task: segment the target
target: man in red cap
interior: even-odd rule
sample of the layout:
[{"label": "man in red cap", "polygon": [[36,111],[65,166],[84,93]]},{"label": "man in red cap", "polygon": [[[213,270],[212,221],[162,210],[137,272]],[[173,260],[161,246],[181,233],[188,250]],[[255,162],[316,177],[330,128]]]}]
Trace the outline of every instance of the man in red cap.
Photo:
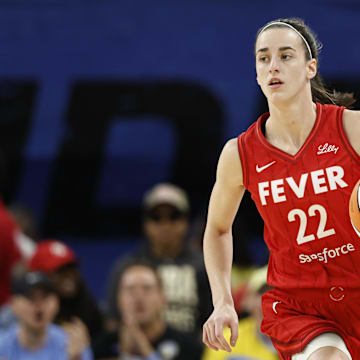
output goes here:
[{"label": "man in red cap", "polygon": [[59,268],[66,265],[76,263],[76,256],[72,249],[63,243],[59,241],[55,240],[44,240],[39,243],[37,250],[33,256],[30,261],[30,267],[34,269],[40,270],[40,269],[44,272],[52,273]]},{"label": "man in red cap", "polygon": [[91,293],[87,288],[81,275],[78,269],[77,258],[73,250],[64,243],[57,240],[46,240],[40,242],[35,253],[29,263],[29,268],[33,271],[41,271],[49,274],[50,278],[54,285],[60,297],[60,309],[55,320],[56,323],[62,324],[73,321],[74,316],[82,320],[87,327],[92,340],[102,331],[102,317],[97,305]]}]

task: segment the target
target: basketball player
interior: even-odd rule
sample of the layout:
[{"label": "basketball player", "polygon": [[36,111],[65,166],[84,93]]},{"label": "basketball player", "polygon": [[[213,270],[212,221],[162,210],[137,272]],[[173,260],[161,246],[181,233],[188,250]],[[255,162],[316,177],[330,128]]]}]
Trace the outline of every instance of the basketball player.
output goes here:
[{"label": "basketball player", "polygon": [[[257,81],[268,101],[269,113],[263,115],[244,133],[226,144],[219,159],[216,182],[211,195],[204,241],[204,256],[212,290],[214,311],[203,327],[203,342],[213,349],[230,351],[237,338],[237,318],[230,290],[230,275],[232,259],[232,245],[231,226],[245,190],[249,190],[265,223],[264,238],[270,250],[268,283],[275,288],[264,294],[262,331],[270,336],[282,360],[339,360],[360,359],[360,240],[353,230],[348,213],[348,202],[353,187],[360,176],[360,113],[344,108],[355,102],[351,94],[329,93],[325,88],[317,72],[319,45],[313,33],[301,20],[292,18],[276,20],[265,25],[257,34],[255,49]],[[231,328],[230,345],[223,335],[223,326]]]}]

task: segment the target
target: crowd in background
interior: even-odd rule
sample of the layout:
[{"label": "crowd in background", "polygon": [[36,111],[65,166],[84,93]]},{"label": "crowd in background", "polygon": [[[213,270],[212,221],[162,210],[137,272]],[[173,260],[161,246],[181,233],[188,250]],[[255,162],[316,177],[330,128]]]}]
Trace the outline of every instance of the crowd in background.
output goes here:
[{"label": "crowd in background", "polygon": [[0,358],[9,360],[36,359],[117,359],[180,360],[245,359],[251,358],[260,360],[277,359],[276,353],[269,339],[260,333],[261,311],[261,294],[267,290],[266,279],[266,268],[258,268],[248,264],[244,267],[233,267],[233,289],[234,299],[239,316],[239,339],[231,354],[204,349],[201,340],[202,325],[212,311],[211,294],[206,274],[201,248],[201,240],[189,238],[190,218],[190,203],[185,191],[175,185],[163,183],[156,185],[144,194],[142,221],[144,240],[135,251],[119,258],[113,266],[106,282],[108,289],[105,305],[100,307],[84,280],[79,269],[78,256],[69,246],[59,239],[38,240],[38,233],[30,212],[18,205],[7,208],[0,202]]}]

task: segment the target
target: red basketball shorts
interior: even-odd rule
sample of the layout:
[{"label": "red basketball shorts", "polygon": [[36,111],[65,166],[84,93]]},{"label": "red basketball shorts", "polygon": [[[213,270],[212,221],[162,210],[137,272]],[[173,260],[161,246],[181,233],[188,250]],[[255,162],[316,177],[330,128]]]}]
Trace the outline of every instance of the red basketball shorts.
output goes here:
[{"label": "red basketball shorts", "polygon": [[282,360],[291,360],[291,356],[304,350],[305,346],[313,339],[322,333],[331,332],[336,333],[342,337],[353,359],[360,359],[360,289],[344,289],[340,287],[334,287],[328,290],[324,289],[319,290],[305,289],[280,290],[276,289],[268,291],[263,295],[262,304],[264,318],[261,326],[261,330],[270,337]]}]

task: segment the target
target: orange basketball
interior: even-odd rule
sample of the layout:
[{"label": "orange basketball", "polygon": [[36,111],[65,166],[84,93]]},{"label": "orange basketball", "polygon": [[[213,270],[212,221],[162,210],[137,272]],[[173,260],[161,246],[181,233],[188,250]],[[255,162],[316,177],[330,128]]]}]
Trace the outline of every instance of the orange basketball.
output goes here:
[{"label": "orange basketball", "polygon": [[354,187],[350,198],[349,205],[349,213],[351,222],[354,229],[358,236],[360,237],[360,193],[359,189],[360,185],[360,180],[359,180]]}]

